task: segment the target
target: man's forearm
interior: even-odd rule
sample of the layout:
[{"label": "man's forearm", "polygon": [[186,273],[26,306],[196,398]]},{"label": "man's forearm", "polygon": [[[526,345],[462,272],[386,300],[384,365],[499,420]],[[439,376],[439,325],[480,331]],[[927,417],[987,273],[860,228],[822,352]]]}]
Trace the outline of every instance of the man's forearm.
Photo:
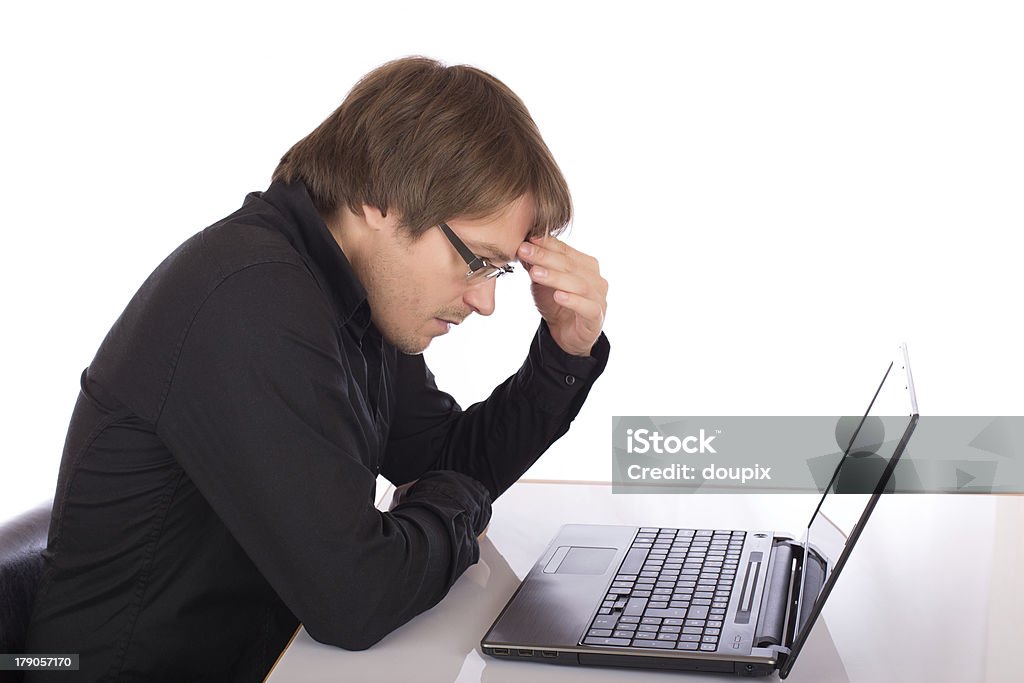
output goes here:
[{"label": "man's forearm", "polygon": [[604,334],[599,339],[590,358],[573,357],[560,350],[549,337],[543,322],[532,342],[529,355],[520,370],[496,388],[487,399],[459,412],[456,406],[446,414],[438,416],[434,424],[390,445],[388,455],[392,462],[405,462],[408,468],[393,467],[395,474],[413,477],[410,464],[427,453],[434,453],[434,459],[420,466],[426,468],[451,470],[461,472],[481,482],[495,499],[517,480],[555,440],[564,434],[579,411],[595,380],[603,372],[610,346]]}]

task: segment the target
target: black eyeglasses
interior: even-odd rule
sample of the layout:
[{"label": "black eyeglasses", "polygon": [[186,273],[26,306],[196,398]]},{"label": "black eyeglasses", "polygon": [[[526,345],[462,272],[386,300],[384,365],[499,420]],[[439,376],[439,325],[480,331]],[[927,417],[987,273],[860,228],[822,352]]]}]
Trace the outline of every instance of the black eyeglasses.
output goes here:
[{"label": "black eyeglasses", "polygon": [[447,224],[442,222],[438,225],[468,266],[466,277],[471,282],[481,282],[485,280],[494,279],[504,274],[513,272],[513,267],[509,265],[500,266],[491,263],[485,258],[475,255]]}]

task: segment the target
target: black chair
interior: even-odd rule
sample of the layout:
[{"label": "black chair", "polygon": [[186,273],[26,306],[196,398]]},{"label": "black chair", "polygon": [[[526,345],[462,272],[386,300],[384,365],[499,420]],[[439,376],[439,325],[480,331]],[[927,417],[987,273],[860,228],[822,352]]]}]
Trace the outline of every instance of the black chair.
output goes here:
[{"label": "black chair", "polygon": [[46,545],[52,502],[47,502],[0,525],[0,653],[15,654],[24,653],[25,639],[29,619],[43,568],[42,551]]}]

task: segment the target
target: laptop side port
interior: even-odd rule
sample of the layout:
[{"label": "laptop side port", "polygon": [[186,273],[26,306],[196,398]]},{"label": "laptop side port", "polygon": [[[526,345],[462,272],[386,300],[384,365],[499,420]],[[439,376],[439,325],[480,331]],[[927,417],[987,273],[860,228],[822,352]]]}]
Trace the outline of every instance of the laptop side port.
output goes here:
[{"label": "laptop side port", "polygon": [[534,650],[530,649],[518,649],[517,652],[518,656],[530,657],[534,656]]},{"label": "laptop side port", "polygon": [[552,658],[556,658],[557,657],[557,653],[558,652],[554,651],[543,650],[541,653],[542,657]]},{"label": "laptop side port", "polygon": [[507,656],[510,654],[510,650],[507,648],[492,648],[493,655],[503,656]]}]

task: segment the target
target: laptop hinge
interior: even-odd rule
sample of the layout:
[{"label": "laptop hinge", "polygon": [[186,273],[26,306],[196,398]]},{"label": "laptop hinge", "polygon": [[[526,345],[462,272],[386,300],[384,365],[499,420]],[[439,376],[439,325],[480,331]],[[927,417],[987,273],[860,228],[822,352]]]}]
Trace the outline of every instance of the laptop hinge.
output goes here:
[{"label": "laptop hinge", "polygon": [[[777,539],[773,549],[773,559],[778,559],[777,574],[773,574],[771,588],[779,593],[779,597],[768,599],[766,603],[773,606],[768,611],[776,621],[765,627],[763,635],[759,625],[757,636],[764,639],[762,646],[775,652],[777,656],[777,667],[781,669],[791,654],[791,649],[798,631],[797,621],[801,604],[812,605],[819,595],[824,583],[827,563],[812,546],[809,556],[814,565],[805,582],[802,576],[804,572],[804,546],[801,542],[791,539]],[[769,639],[777,633],[777,621],[779,617],[779,605],[784,601],[784,631],[778,644]],[[803,621],[806,621],[807,614],[803,614]],[[799,588],[804,584],[802,594]]]},{"label": "laptop hinge", "polygon": [[755,647],[768,648],[784,647],[791,643],[786,638],[787,618],[790,606],[793,587],[794,557],[802,554],[794,549],[792,539],[775,538],[767,567],[767,581],[763,594],[753,642]]}]

